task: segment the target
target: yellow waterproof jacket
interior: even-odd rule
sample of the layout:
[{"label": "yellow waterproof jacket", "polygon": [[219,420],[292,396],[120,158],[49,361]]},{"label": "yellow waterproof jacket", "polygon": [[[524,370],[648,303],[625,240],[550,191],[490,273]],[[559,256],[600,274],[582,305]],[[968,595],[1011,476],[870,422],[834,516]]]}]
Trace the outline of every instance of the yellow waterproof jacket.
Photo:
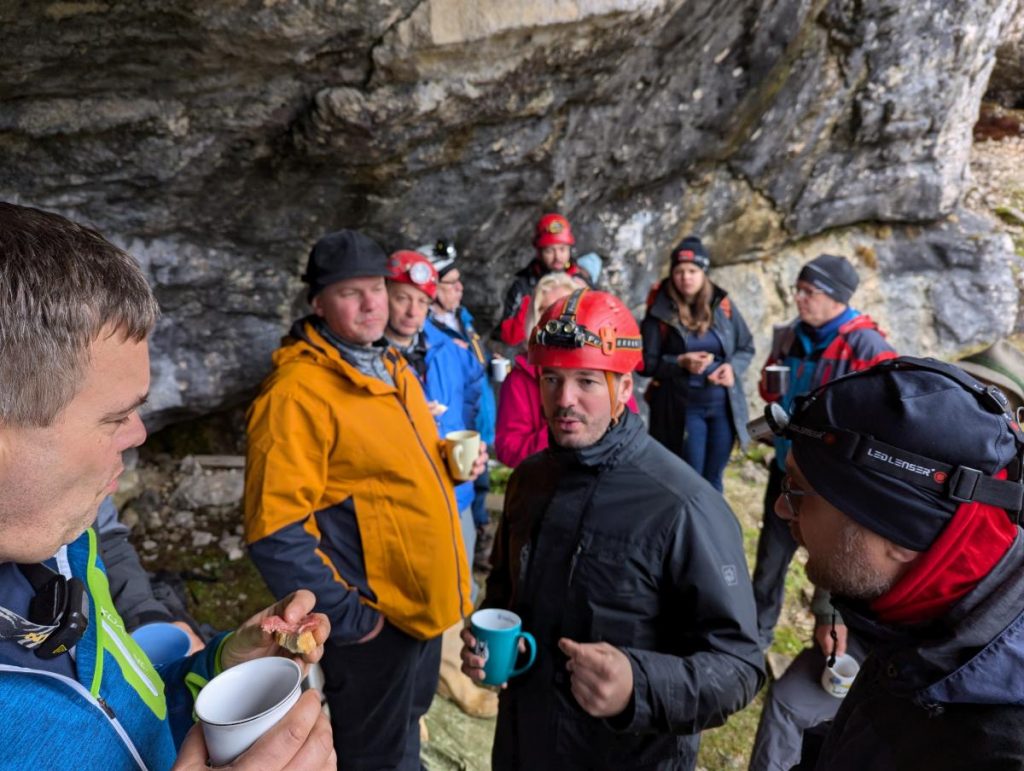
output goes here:
[{"label": "yellow waterproof jacket", "polygon": [[384,356],[395,386],[359,372],[309,322],[295,326],[301,339],[289,338],[273,357],[274,367],[249,411],[245,493],[245,531],[253,560],[277,598],[301,587],[317,593],[317,608],[332,619],[332,640],[352,643],[373,629],[381,613],[392,624],[417,639],[432,639],[471,611],[469,575],[451,478],[440,452],[440,440],[420,384],[404,359],[392,348]]}]

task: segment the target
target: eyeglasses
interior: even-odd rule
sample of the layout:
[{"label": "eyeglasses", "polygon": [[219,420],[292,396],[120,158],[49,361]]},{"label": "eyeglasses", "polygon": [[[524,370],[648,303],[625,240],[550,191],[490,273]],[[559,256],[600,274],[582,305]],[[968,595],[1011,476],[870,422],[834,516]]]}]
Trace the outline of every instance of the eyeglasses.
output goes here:
[{"label": "eyeglasses", "polygon": [[796,298],[803,297],[811,298],[817,295],[824,294],[822,291],[814,288],[807,287],[793,286],[791,289],[792,293]]},{"label": "eyeglasses", "polygon": [[788,475],[783,478],[781,485],[781,495],[788,509],[791,516],[796,519],[799,515],[799,507],[793,499],[799,499],[804,497],[821,496],[817,493],[792,487],[792,478]]}]

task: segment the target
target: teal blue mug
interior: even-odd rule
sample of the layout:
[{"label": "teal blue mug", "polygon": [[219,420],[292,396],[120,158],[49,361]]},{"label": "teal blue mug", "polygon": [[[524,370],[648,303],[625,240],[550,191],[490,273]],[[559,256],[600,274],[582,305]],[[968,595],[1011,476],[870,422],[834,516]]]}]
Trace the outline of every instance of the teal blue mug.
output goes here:
[{"label": "teal blue mug", "polygon": [[[476,640],[475,653],[485,659],[483,684],[500,685],[529,669],[536,657],[536,643],[534,637],[528,632],[523,632],[521,619],[515,613],[500,609],[487,609],[474,612],[470,620],[472,633]],[[528,659],[524,665],[516,667],[519,640],[523,640],[527,646]]]}]

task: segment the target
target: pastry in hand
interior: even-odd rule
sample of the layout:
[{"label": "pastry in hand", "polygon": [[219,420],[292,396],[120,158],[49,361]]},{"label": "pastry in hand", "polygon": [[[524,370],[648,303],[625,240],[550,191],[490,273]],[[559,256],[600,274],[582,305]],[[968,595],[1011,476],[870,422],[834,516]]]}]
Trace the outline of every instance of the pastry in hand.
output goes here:
[{"label": "pastry in hand", "polygon": [[273,615],[262,621],[260,626],[263,631],[274,635],[275,640],[279,645],[296,654],[309,654],[318,646],[312,631],[318,626],[317,618],[313,615],[308,615],[297,623],[289,623],[279,616]]}]

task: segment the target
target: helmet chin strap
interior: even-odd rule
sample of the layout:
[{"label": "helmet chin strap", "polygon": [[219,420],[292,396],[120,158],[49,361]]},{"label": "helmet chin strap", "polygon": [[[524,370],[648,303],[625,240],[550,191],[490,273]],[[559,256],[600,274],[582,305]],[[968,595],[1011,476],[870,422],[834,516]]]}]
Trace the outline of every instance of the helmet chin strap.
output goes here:
[{"label": "helmet chin strap", "polygon": [[626,406],[617,400],[617,390],[613,371],[605,370],[605,377],[609,395],[611,407],[611,425],[616,425]]}]

